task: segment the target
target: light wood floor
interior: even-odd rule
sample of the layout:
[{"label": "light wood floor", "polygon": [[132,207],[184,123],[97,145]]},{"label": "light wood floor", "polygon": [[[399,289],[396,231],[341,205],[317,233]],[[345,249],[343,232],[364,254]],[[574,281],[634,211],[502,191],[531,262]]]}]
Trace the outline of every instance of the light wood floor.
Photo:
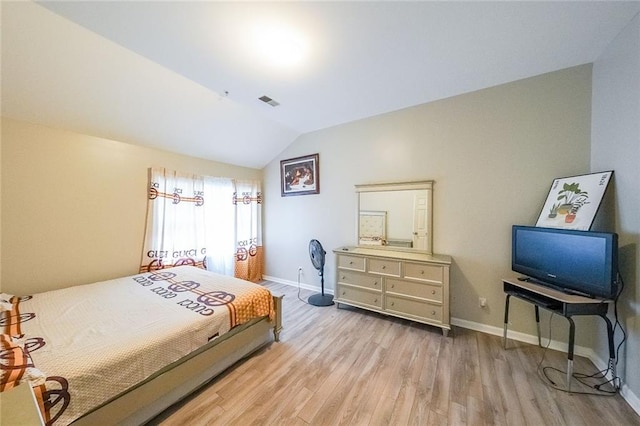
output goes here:
[{"label": "light wood floor", "polygon": [[[545,350],[536,346],[510,341],[508,350],[503,350],[501,338],[456,327],[445,339],[440,329],[347,307],[312,307],[298,300],[296,288],[270,283],[266,284],[275,292],[284,294],[284,327],[280,343],[273,343],[230,369],[200,391],[160,415],[151,424],[176,425],[383,425],[640,425],[640,418],[621,396],[603,397],[565,393],[545,385],[536,372]],[[566,369],[566,354],[547,350],[542,365]],[[576,358],[575,372],[592,373],[596,370],[588,360]],[[551,377],[560,386],[565,386],[564,374],[557,373]],[[302,290],[301,296],[304,300],[312,293]]]}]

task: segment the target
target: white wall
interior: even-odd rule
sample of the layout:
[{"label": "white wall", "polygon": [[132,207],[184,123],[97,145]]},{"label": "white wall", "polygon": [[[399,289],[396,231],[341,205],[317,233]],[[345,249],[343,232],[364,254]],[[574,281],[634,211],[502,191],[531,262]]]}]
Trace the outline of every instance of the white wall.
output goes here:
[{"label": "white wall", "polygon": [[[552,181],[556,177],[589,172],[590,157],[591,66],[585,65],[378,116],[303,135],[264,169],[266,275],[295,282],[298,265],[304,268],[303,283],[319,285],[319,279],[312,269],[307,248],[310,238],[319,239],[327,251],[326,285],[332,289],[335,281],[335,259],[331,250],[343,245],[355,243],[355,184],[434,179],[434,252],[452,255],[451,284],[452,317],[498,327],[502,325],[504,297],[500,279],[510,273],[510,241],[512,224],[534,224]],[[295,197],[280,197],[279,160],[316,153],[320,154],[321,194]],[[532,309],[523,305],[512,314],[514,330],[533,333]],[[560,317],[554,337],[560,339],[566,328],[564,319]],[[478,296],[487,297],[489,305],[485,310],[478,306]]]},{"label": "white wall", "polygon": [[[640,411],[640,323],[638,319],[640,312],[640,251],[638,246],[640,241],[640,15],[638,15],[618,36],[593,64],[593,99],[591,169],[595,171],[615,169],[614,186],[616,231],[619,235],[619,267],[625,283],[625,288],[619,303],[620,319],[628,334],[628,340],[622,352],[620,363],[625,384],[622,392],[633,393],[627,398],[635,401],[634,407]],[[606,334],[604,327],[600,326],[600,333],[595,346],[596,353],[605,361],[608,357]]]}]

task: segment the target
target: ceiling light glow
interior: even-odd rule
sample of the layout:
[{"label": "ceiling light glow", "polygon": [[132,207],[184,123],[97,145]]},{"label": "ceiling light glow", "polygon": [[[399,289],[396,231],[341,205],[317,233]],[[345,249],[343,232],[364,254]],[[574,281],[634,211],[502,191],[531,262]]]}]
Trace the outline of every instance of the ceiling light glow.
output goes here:
[{"label": "ceiling light glow", "polygon": [[298,34],[293,31],[282,26],[272,25],[259,27],[256,31],[255,36],[256,46],[259,53],[270,63],[275,66],[284,67],[293,66],[301,62],[305,58],[308,49],[306,41]]}]

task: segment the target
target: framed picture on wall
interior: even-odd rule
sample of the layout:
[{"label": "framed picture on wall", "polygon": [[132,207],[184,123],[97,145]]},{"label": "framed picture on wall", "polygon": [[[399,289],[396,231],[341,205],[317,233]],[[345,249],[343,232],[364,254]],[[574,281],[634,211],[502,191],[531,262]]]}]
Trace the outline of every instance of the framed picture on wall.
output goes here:
[{"label": "framed picture on wall", "polygon": [[281,160],[280,164],[281,180],[281,196],[317,194],[320,192],[319,169],[319,153],[285,160]]},{"label": "framed picture on wall", "polygon": [[554,179],[544,205],[537,220],[536,226],[543,227],[583,230],[590,230],[594,219],[601,203],[602,199],[614,172],[609,171]]}]

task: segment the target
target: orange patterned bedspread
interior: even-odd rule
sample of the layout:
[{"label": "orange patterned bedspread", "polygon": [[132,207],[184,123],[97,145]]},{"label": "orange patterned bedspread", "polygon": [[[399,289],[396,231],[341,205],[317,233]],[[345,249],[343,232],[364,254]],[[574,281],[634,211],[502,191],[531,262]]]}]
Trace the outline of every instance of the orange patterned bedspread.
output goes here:
[{"label": "orange patterned bedspread", "polygon": [[264,287],[231,277],[215,274],[189,265],[87,285],[22,297],[2,295],[0,325],[0,391],[7,390],[23,381],[32,383],[46,424],[65,425],[147,378],[159,370],[227,332],[234,327],[260,317],[273,317],[274,310],[272,294]]}]

